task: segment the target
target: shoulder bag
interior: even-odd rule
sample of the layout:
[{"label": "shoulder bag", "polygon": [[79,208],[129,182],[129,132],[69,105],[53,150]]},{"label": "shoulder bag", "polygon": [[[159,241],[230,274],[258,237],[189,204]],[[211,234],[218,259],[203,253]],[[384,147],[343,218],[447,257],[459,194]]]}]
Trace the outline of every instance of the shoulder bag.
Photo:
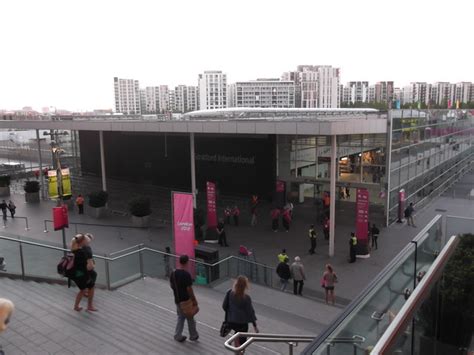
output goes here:
[{"label": "shoulder bag", "polygon": [[229,324],[227,320],[229,304],[229,299],[230,293],[231,291],[229,290],[226,295],[227,306],[225,310],[225,318],[223,322],[222,323],[220,330],[220,335],[221,337],[225,337],[229,334],[231,330]]},{"label": "shoulder bag", "polygon": [[[199,307],[193,303],[192,299],[190,297],[189,299],[185,301],[179,302],[178,307],[179,307],[181,311],[187,319],[192,319],[199,311]],[[175,276],[175,272],[173,272],[172,276],[175,289],[177,296],[178,300],[180,298],[179,295],[178,287]]]}]

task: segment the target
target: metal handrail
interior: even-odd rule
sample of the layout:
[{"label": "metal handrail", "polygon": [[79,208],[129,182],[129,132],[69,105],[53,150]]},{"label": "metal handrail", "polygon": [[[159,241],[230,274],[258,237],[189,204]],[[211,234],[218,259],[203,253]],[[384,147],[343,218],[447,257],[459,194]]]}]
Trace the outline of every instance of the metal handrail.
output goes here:
[{"label": "metal handrail", "polygon": [[[289,347],[289,355],[293,355],[293,348],[299,344],[297,343],[308,343],[314,340],[315,335],[299,335],[277,334],[267,334],[257,333],[241,332],[237,332],[227,339],[224,344],[225,348],[236,353],[238,353],[244,350],[253,343],[258,342],[288,343]],[[231,343],[238,337],[247,337],[246,342],[242,344],[238,347],[233,346]]]},{"label": "metal handrail", "polygon": [[[20,216],[13,217],[9,216],[6,216],[8,220],[9,219],[24,219],[25,221],[25,230],[29,231],[29,226],[28,217]],[[3,221],[3,228],[7,228],[7,224],[5,218]]]},{"label": "metal handrail", "polygon": [[[111,227],[133,229],[139,229],[143,230],[144,228],[143,227],[131,226],[123,225],[103,224],[90,223],[78,222],[69,222],[70,225],[75,225],[75,230],[77,234],[77,226],[80,225],[88,226],[105,227]],[[54,221],[52,220],[46,219],[44,220],[44,224],[45,230],[44,228],[44,233],[48,233],[49,232],[47,228],[47,223],[54,223]]]},{"label": "metal handrail", "polygon": [[125,249],[110,253],[107,255],[111,256],[122,253],[129,250],[134,249],[141,250],[144,245],[145,244],[142,243],[126,248]]}]

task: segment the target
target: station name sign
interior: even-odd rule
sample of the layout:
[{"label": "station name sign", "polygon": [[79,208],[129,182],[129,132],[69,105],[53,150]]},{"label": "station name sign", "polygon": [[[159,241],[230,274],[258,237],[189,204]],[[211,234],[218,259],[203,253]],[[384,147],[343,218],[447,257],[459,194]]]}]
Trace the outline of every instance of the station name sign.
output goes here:
[{"label": "station name sign", "polygon": [[224,163],[228,163],[248,165],[255,165],[255,156],[246,157],[240,156],[234,156],[217,154],[211,155],[213,154],[196,154],[195,158],[197,162],[198,161],[209,162]]}]

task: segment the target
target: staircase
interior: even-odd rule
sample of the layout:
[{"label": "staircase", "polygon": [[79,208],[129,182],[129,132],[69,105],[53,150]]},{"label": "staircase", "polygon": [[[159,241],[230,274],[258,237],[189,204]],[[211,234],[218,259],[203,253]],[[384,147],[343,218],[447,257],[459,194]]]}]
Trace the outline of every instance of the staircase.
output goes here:
[{"label": "staircase", "polygon": [[[9,279],[0,277],[0,296],[11,299],[15,303],[16,309],[7,330],[0,335],[0,342],[6,354],[186,354],[225,354],[224,339],[219,336],[219,328],[224,316],[221,308],[223,293],[204,287],[196,287],[196,294],[201,310],[197,317],[200,340],[195,342],[176,343],[173,338],[176,321],[175,308],[172,297],[172,293],[166,280],[149,279],[136,281],[117,291],[96,290],[96,306],[100,312],[93,313],[73,311],[72,307],[77,289],[61,285]],[[263,306],[255,305],[261,332],[267,332],[300,334],[315,333],[314,327],[318,324],[290,313],[264,309]],[[286,344],[254,344],[248,349],[247,354],[271,354],[288,353]],[[188,334],[185,326],[184,334]]]}]

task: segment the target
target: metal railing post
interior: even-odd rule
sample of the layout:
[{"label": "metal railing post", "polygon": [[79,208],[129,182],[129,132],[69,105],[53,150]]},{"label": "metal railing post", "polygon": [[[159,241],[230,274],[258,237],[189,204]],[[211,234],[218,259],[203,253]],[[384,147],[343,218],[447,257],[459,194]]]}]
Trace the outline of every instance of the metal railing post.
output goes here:
[{"label": "metal railing post", "polygon": [[139,263],[141,278],[143,279],[145,277],[144,272],[143,256],[142,251],[142,246],[141,243],[138,247],[139,259]]},{"label": "metal railing post", "polygon": [[21,271],[22,279],[25,279],[25,273],[24,260],[23,253],[22,244],[20,241],[19,244],[20,259],[21,267]]},{"label": "metal railing post", "polygon": [[[109,260],[107,259],[105,259],[105,267],[106,281],[106,285],[108,290],[111,290],[110,275],[109,264]],[[105,257],[107,258],[107,256],[105,253],[104,256]]]},{"label": "metal railing post", "polygon": [[293,355],[293,353],[294,343],[292,342],[290,342],[288,343],[289,347],[289,355]]},{"label": "metal railing post", "polygon": [[29,230],[29,226],[28,219],[29,218],[25,217],[26,226],[25,230],[28,231]]},{"label": "metal railing post", "polygon": [[44,233],[48,233],[47,224],[47,220],[44,220]]}]

